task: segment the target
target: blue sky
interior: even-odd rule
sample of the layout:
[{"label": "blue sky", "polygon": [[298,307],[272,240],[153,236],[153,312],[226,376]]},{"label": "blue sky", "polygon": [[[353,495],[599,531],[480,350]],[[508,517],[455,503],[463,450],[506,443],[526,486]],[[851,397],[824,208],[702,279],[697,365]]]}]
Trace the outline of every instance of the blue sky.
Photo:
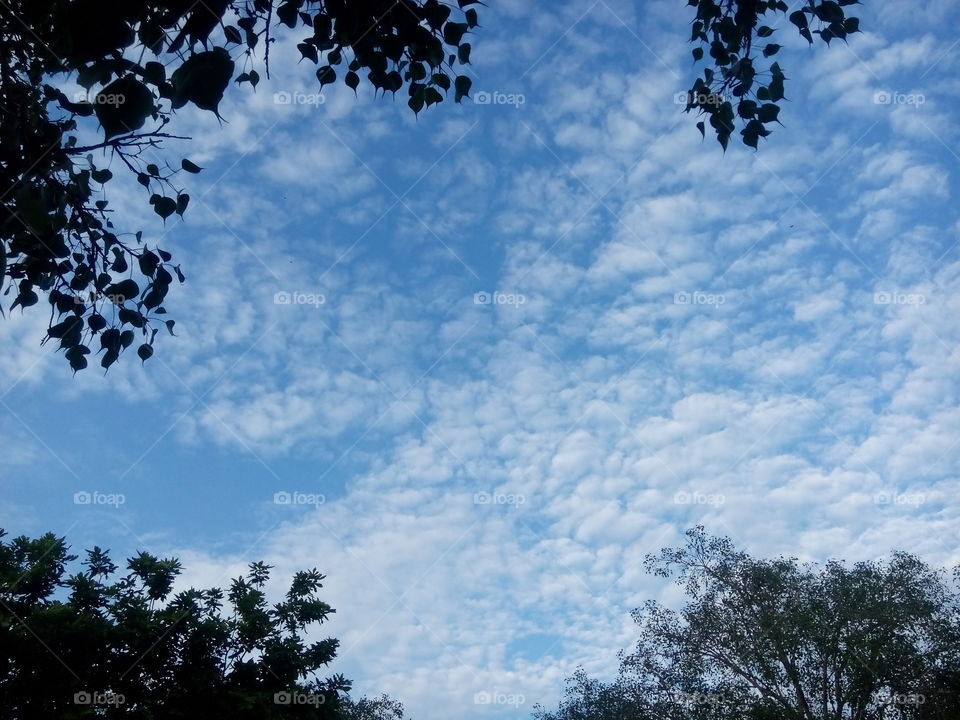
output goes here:
[{"label": "blue sky", "polygon": [[[757,554],[866,559],[904,548],[940,565],[958,563],[960,305],[957,198],[959,50],[950,30],[960,18],[950,2],[868,3],[859,9],[864,35],[812,50],[785,28],[782,64],[789,79],[780,128],[756,152],[733,144],[726,156],[674,99],[692,82],[687,8],[680,2],[578,1],[542,8],[530,2],[491,3],[473,40],[474,89],[491,102],[442,105],[415,118],[403,103],[329,86],[321,99],[311,71],[285,46],[271,52],[273,79],[224,101],[222,128],[211,114],[180,112],[177,130],[195,138],[188,146],[168,145],[169,158],[189,157],[206,171],[182,180],[193,199],[185,220],[161,225],[135,183],[109,189],[124,221],[176,255],[189,278],[167,305],[178,328],[144,367],[129,357],[105,377],[91,369],[72,379],[66,361],[39,345],[45,316],[15,312],[0,325],[0,427],[6,442],[0,524],[14,534],[64,533],[77,549],[100,544],[120,558],[142,549],[184,560],[184,585],[221,585],[259,558],[276,566],[275,593],[297,569],[315,566],[328,575],[325,597],[339,612],[321,632],[343,640],[336,670],[354,678],[360,692],[389,692],[418,720],[525,717],[536,701],[551,705],[578,664],[600,677],[615,672],[617,651],[637,637],[628,612],[649,598],[678,602],[677,590],[643,573],[643,554],[681,541],[683,529],[700,522]],[[87,492],[103,502],[78,505],[74,494]],[[284,491],[305,502],[275,503]]]}]

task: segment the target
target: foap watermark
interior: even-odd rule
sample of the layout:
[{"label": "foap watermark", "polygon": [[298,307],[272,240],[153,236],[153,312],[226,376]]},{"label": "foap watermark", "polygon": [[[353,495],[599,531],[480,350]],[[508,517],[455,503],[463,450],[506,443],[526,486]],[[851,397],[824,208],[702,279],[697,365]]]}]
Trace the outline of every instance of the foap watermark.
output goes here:
[{"label": "foap watermark", "polygon": [[915,507],[926,503],[926,495],[922,493],[900,493],[884,491],[874,494],[874,503],[881,505],[906,505]]},{"label": "foap watermark", "polygon": [[274,504],[281,505],[311,505],[318,506],[325,503],[325,495],[317,493],[311,493],[279,491],[273,495]]},{"label": "foap watermark", "polygon": [[291,92],[285,91],[280,91],[273,94],[273,103],[279,105],[294,105],[317,106],[325,104],[325,96],[321,93],[306,93],[298,91]]},{"label": "foap watermark", "polygon": [[125,496],[120,493],[104,493],[97,491],[90,492],[86,491],[79,491],[73,494],[73,502],[77,505],[104,505],[116,507],[125,504]]},{"label": "foap watermark", "polygon": [[728,97],[720,93],[700,91],[699,92],[687,91],[685,92],[679,92],[674,95],[674,103],[688,107],[719,106],[728,101]]},{"label": "foap watermark", "polygon": [[109,294],[92,291],[85,294],[75,294],[73,297],[75,304],[81,305],[92,304],[104,300],[108,301],[116,305],[123,305],[127,300],[126,296],[118,294]]},{"label": "foap watermark", "polygon": [[492,493],[484,492],[479,492],[473,494],[473,503],[476,505],[506,505],[519,506],[525,503],[525,496],[521,494],[493,492]]},{"label": "foap watermark", "polygon": [[474,293],[473,300],[475,305],[512,305],[516,307],[523,305],[526,301],[525,295],[518,293],[507,293],[496,291],[492,292],[482,291]]},{"label": "foap watermark", "polygon": [[874,104],[881,105],[911,105],[918,108],[925,103],[925,95],[918,93],[905,93],[883,90],[875,93],[873,99]]},{"label": "foap watermark", "polygon": [[126,103],[126,98],[124,94],[114,93],[100,93],[93,95],[83,92],[77,92],[74,96],[73,103],[86,103],[96,105],[102,105],[118,107]]},{"label": "foap watermark", "polygon": [[497,91],[487,91],[481,90],[475,92],[473,98],[473,102],[478,105],[504,105],[513,106],[518,109],[525,104],[525,95],[521,93],[508,93]]},{"label": "foap watermark", "polygon": [[73,699],[74,704],[81,705],[111,706],[116,707],[125,704],[125,697],[123,694],[110,692],[100,692],[80,691],[74,694]]},{"label": "foap watermark", "polygon": [[703,505],[720,506],[725,504],[725,495],[721,494],[708,494],[697,491],[691,492],[681,491],[674,494],[674,504],[687,505]]},{"label": "foap watermark", "polygon": [[926,302],[926,296],[920,293],[888,292],[883,291],[874,293],[874,303],[878,305],[900,305],[915,306],[924,305]]},{"label": "foap watermark", "polygon": [[314,694],[304,693],[297,691],[282,691],[274,694],[274,704],[279,705],[319,706],[325,704],[326,699],[324,694]]},{"label": "foap watermark", "polygon": [[688,292],[687,291],[675,293],[673,301],[675,305],[697,305],[712,306],[718,308],[726,303],[726,299],[725,295],[717,293],[710,293],[702,291],[696,291]]},{"label": "foap watermark", "polygon": [[478,705],[506,705],[516,708],[525,703],[525,697],[523,694],[481,691],[474,694],[474,703]]},{"label": "foap watermark", "polygon": [[294,291],[290,292],[286,291],[280,291],[274,294],[274,304],[279,305],[311,305],[317,308],[325,304],[326,300],[325,295],[321,293]]},{"label": "foap watermark", "polygon": [[898,693],[878,691],[872,694],[872,701],[877,704],[892,706],[918,706],[923,704],[927,701],[925,695],[918,693]]}]

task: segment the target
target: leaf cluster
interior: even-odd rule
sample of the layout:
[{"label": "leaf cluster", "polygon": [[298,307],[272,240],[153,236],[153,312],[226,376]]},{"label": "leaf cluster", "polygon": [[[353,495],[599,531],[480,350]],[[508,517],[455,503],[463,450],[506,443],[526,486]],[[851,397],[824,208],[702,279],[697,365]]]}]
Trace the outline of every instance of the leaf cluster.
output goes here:
[{"label": "leaf cluster", "polygon": [[[100,355],[99,364],[107,369],[140,338],[136,352],[143,362],[151,356],[159,322],[173,334],[174,320],[164,320],[164,303],[174,278],[184,283],[184,275],[167,250],[145,244],[141,232],[121,232],[114,225],[108,186],[118,168],[133,174],[144,190],[152,209],[163,221],[186,212],[191,197],[174,183],[180,170],[195,174],[203,169],[187,158],[172,164],[157,159],[176,111],[190,104],[216,115],[231,83],[258,86],[261,68],[269,75],[270,48],[280,34],[298,33],[300,55],[318,66],[315,81],[320,88],[339,79],[356,92],[363,77],[380,93],[408,90],[408,105],[416,112],[442,101],[451,89],[455,103],[468,96],[471,80],[457,71],[470,60],[469,32],[479,24],[474,0],[460,0],[457,8],[432,0],[11,0],[0,4],[0,291],[12,300],[8,309],[35,307],[45,295],[51,308],[47,340],[55,340],[75,372],[88,366],[90,355]],[[102,128],[102,142],[82,147],[77,139],[86,122]],[[68,98],[61,88],[71,79],[85,89],[86,96]]]},{"label": "leaf cluster", "polygon": [[[87,552],[80,571],[67,575],[67,567],[78,557],[69,554],[64,539],[49,534],[37,539],[18,537],[6,542],[0,530],[0,705],[10,720],[101,717],[156,719],[196,718],[265,720],[269,718],[379,718],[374,714],[357,714],[374,701],[351,701],[347,695],[351,683],[338,675],[320,679],[317,673],[334,659],[339,642],[332,638],[309,642],[304,633],[326,621],[334,610],[318,597],[324,577],[316,569],[296,573],[282,601],[270,604],[265,593],[271,567],[252,562],[246,574],[233,580],[227,592],[217,588],[173,591],[183,567],[175,558],[161,559],[143,551],[128,560],[123,574],[99,546]],[[77,692],[123,699],[113,703],[77,703]],[[277,703],[277,692],[313,698],[312,702]],[[392,706],[385,699],[372,708]]]},{"label": "leaf cluster", "polygon": [[769,136],[771,123],[779,123],[780,104],[785,98],[785,73],[777,61],[768,62],[781,51],[782,46],[773,41],[779,15],[788,19],[811,45],[815,34],[827,45],[834,39],[846,40],[848,35],[859,32],[859,19],[846,14],[846,7],[859,4],[859,0],[804,0],[802,7],[791,12],[791,6],[783,0],[687,0],[695,9],[690,40],[698,45],[691,51],[695,63],[709,57],[712,66],[704,68],[702,76],[697,78],[687,95],[686,112],[695,111],[706,118],[696,124],[704,137],[707,122],[725,151],[730,138],[738,126],[743,144],[756,149],[760,138]]},{"label": "leaf cluster", "polygon": [[558,711],[540,714],[537,720],[604,720],[621,717],[668,720],[948,720],[960,716],[960,594],[942,571],[934,570],[910,553],[895,552],[884,562],[801,564],[795,558],[757,559],[735,548],[728,539],[709,536],[701,526],[688,531],[685,547],[665,549],[646,558],[646,569],[657,576],[674,578],[683,589],[687,600],[679,611],[652,600],[632,613],[641,633],[634,651],[621,655],[620,674],[614,683],[599,683],[581,674],[574,677]]}]

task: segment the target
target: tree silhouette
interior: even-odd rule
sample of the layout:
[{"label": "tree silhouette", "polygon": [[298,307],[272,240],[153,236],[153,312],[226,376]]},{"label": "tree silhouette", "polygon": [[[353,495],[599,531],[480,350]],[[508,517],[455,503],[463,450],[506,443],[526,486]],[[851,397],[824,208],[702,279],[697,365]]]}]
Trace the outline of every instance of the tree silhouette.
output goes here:
[{"label": "tree silhouette", "polygon": [[338,674],[324,679],[316,674],[334,659],[339,642],[331,638],[308,642],[304,632],[324,622],[334,610],[317,596],[324,578],[316,569],[296,573],[282,601],[268,604],[265,591],[271,568],[259,562],[250,564],[247,575],[234,579],[226,592],[219,589],[172,591],[182,567],[177,559],[160,559],[143,551],[128,561],[125,576],[98,546],[87,552],[80,571],[68,576],[66,567],[78,557],[69,554],[65,540],[50,533],[36,539],[20,536],[8,542],[0,529],[0,706],[9,720],[107,718],[136,718],[144,720],[314,718],[318,720],[385,720],[402,717],[402,707],[388,698],[352,700],[349,696],[350,682]]},{"label": "tree silhouette", "polygon": [[736,549],[728,539],[711,537],[700,526],[688,531],[686,547],[665,549],[647,559],[647,570],[664,577],[675,577],[685,590],[686,604],[678,612],[652,601],[632,613],[641,630],[635,651],[623,656],[618,680],[608,686],[580,675],[569,686],[565,700],[556,712],[539,711],[538,720],[602,720],[615,717],[634,717],[640,720],[948,720],[960,717],[960,595],[943,574],[908,553],[894,553],[885,563],[861,562],[849,567],[835,560],[822,566],[800,564],[793,558],[756,559]]}]

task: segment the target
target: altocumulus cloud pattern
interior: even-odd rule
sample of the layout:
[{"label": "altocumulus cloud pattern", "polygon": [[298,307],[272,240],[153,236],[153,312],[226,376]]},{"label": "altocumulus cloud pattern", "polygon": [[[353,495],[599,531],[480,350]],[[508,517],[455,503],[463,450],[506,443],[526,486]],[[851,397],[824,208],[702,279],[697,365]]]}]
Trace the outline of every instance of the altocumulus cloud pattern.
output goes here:
[{"label": "altocumulus cloud pattern", "polygon": [[277,589],[299,568],[316,565],[327,576],[323,598],[339,611],[322,632],[342,639],[336,670],[356,680],[359,691],[388,692],[419,720],[525,717],[536,700],[550,706],[577,665],[600,677],[616,671],[616,650],[632,646],[636,632],[628,612],[649,598],[675,602],[677,589],[642,572],[643,554],[680,542],[684,529],[699,522],[761,556],[876,558],[895,548],[919,553],[937,565],[958,563],[960,266],[957,253],[958,89],[957,11],[949,2],[865,4],[860,13],[864,34],[808,55],[802,39],[784,47],[791,82],[778,129],[754,151],[735,144],[724,155],[709,133],[704,141],[678,99],[691,77],[688,18],[669,1],[574,0],[543,12],[531,1],[490,6],[474,45],[474,101],[413,115],[402,102],[305,84],[291,49],[277,45],[274,77],[253,92],[228,94],[216,117],[181,110],[192,159],[201,166],[184,222],[157,227],[134,185],[111,190],[125,220],[147,227],[189,268],[216,268],[170,293],[178,332],[150,362],[69,377],[61,360],[35,342],[45,329],[43,313],[14,313],[0,325],[0,426],[7,441],[1,525],[34,534],[57,526],[77,548],[109,544],[117,557],[138,547],[182,558],[185,585],[220,585],[256,557],[276,566]]}]

